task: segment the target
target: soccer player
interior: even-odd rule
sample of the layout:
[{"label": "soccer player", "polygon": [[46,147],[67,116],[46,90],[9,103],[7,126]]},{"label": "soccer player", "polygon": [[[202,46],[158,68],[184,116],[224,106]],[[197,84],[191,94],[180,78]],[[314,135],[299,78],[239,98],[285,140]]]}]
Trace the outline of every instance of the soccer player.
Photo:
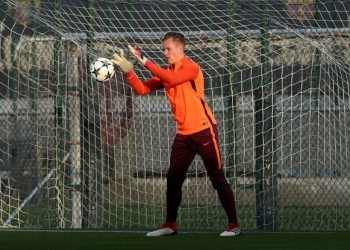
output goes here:
[{"label": "soccer player", "polygon": [[128,46],[129,50],[137,59],[142,64],[155,76],[145,81],[141,81],[133,70],[133,64],[128,61],[124,56],[123,49],[119,54],[114,54],[112,62],[119,67],[124,72],[129,83],[137,94],[142,95],[161,89],[165,89],[168,98],[170,102],[175,121],[177,122],[177,133],[174,139],[171,151],[170,160],[170,165],[167,174],[166,209],[166,221],[161,227],[154,231],[147,234],[147,236],[154,236],[175,235],[178,231],[176,219],[182,196],[182,186],[187,174],[188,169],[197,154],[201,156],[206,170],[214,189],[216,190],[220,201],[228,217],[228,225],[225,231],[219,236],[235,236],[241,234],[241,229],[237,219],[235,199],[232,190],[225,177],[221,160],[218,139],[217,122],[210,108],[205,100],[204,93],[204,80],[202,71],[199,65],[186,56],[185,51],[185,38],[181,33],[173,32],[167,32],[163,38],[163,53],[168,63],[167,69],[164,69],[146,58],[136,47]]}]

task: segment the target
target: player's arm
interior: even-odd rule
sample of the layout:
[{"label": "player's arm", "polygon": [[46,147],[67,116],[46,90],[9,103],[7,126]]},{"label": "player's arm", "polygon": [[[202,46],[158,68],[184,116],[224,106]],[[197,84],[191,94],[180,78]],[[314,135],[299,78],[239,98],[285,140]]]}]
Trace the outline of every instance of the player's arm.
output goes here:
[{"label": "player's arm", "polygon": [[138,77],[134,71],[132,71],[125,74],[128,81],[131,86],[135,91],[138,95],[144,95],[156,90],[164,88],[164,87],[161,80],[159,78],[155,77],[152,78],[144,82],[141,81]]},{"label": "player's arm", "polygon": [[141,64],[142,64],[156,76],[170,87],[178,85],[191,80],[194,80],[197,76],[200,70],[198,65],[188,63],[184,65],[178,70],[174,72],[164,69],[155,64],[151,61],[146,58],[142,53],[131,46],[129,45],[128,47],[130,51],[138,60]]},{"label": "player's arm", "polygon": [[159,78],[154,77],[149,80],[145,82],[141,81],[133,70],[134,64],[129,61],[124,55],[124,51],[120,49],[120,54],[114,54],[113,57],[115,58],[110,60],[116,65],[124,72],[127,79],[129,83],[138,95],[143,95],[159,89],[164,88],[163,84]]},{"label": "player's arm", "polygon": [[176,86],[195,79],[198,75],[199,71],[199,67],[195,64],[187,64],[183,65],[180,69],[174,72],[167,70],[164,69],[155,64],[149,64],[147,68],[156,76],[165,83],[163,84],[169,87]]}]

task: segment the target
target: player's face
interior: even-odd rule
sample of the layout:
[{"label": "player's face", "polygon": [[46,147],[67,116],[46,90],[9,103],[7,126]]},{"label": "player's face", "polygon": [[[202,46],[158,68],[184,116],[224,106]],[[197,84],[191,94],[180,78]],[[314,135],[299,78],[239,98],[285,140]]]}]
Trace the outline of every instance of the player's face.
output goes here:
[{"label": "player's face", "polygon": [[184,56],[184,52],[183,47],[180,43],[174,42],[172,38],[169,38],[163,42],[163,53],[165,57],[167,60],[168,64],[173,64]]}]

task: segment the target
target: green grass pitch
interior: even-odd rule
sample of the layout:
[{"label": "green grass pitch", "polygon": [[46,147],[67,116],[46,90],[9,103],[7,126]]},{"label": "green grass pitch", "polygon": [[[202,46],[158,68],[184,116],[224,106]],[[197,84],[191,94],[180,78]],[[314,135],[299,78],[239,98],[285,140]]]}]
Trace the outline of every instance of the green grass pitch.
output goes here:
[{"label": "green grass pitch", "polygon": [[265,231],[255,230],[243,231],[242,236],[230,237],[220,237],[218,232],[181,232],[176,236],[150,237],[145,236],[146,231],[140,232],[133,232],[86,230],[46,230],[0,229],[0,250],[25,249],[69,249],[82,250],[99,249],[97,250],[120,249],[150,250],[161,249],[172,250],[177,249],[182,250],[199,249],[203,250],[234,249],[327,249],[349,249],[350,245],[350,232],[295,232]]}]

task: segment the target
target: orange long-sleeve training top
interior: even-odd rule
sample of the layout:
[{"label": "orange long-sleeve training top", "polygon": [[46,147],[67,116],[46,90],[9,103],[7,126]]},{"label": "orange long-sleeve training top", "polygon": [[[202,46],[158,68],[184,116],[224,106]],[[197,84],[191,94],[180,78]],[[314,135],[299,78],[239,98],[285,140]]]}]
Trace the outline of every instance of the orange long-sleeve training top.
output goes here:
[{"label": "orange long-sleeve training top", "polygon": [[177,121],[177,125],[178,133],[186,135],[200,131],[209,127],[217,122],[210,108],[205,100],[204,93],[204,80],[202,71],[198,65],[187,57],[186,56],[172,65],[170,65],[166,70],[153,63],[146,64],[146,67],[153,73],[154,77],[144,82],[139,79],[133,71],[126,74],[128,81],[137,94],[143,95],[159,89],[165,88],[167,96],[170,102],[172,111],[174,115],[174,120]]}]

